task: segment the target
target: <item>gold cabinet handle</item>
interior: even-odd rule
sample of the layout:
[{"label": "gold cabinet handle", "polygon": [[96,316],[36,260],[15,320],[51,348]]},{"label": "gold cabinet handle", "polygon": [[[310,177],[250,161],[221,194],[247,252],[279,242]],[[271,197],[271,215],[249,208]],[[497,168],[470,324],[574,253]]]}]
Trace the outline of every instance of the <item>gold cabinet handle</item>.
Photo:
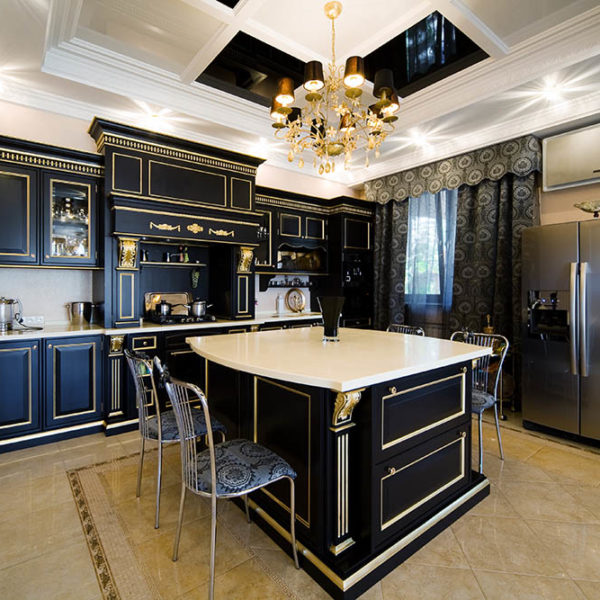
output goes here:
[{"label": "gold cabinet handle", "polygon": [[52,344],[48,344],[47,348],[48,346],[48,348],[52,348]]},{"label": "gold cabinet handle", "polygon": [[394,475],[396,472],[396,468],[394,467],[389,467],[388,466],[387,471],[389,475]]},{"label": "gold cabinet handle", "polygon": [[37,350],[37,345],[34,345],[33,348],[33,350]]},{"label": "gold cabinet handle", "polygon": [[394,386],[390,386],[388,389],[389,393],[392,394],[396,394],[397,392],[397,388]]}]

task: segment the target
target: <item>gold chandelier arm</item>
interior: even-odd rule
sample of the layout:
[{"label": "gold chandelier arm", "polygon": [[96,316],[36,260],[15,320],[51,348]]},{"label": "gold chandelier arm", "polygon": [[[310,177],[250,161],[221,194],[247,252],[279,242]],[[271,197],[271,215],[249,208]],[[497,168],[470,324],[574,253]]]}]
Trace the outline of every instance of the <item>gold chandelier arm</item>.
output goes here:
[{"label": "gold chandelier arm", "polygon": [[332,43],[331,41],[332,49],[332,65],[335,69],[336,62],[335,45],[335,19],[331,19],[332,31]]}]

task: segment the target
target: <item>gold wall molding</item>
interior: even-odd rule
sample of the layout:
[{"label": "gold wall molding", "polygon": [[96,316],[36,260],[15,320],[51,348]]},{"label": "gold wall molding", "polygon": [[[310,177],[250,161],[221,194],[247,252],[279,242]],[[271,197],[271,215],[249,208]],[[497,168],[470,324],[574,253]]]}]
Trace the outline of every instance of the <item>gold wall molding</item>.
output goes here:
[{"label": "gold wall molding", "polygon": [[237,271],[240,272],[250,272],[251,264],[252,266],[254,248],[250,247],[242,246],[240,249],[240,254]]},{"label": "gold wall molding", "polygon": [[163,231],[175,231],[180,232],[182,226],[178,225],[172,225],[163,223],[157,224],[151,221],[149,225],[150,230],[155,229],[157,229]]},{"label": "gold wall molding", "polygon": [[220,229],[216,230],[212,228],[209,228],[209,234],[214,235],[220,237],[235,237],[235,233],[234,230],[227,231],[227,230]]},{"label": "gold wall molding", "polygon": [[[316,213],[326,215],[338,214],[339,213],[352,214],[358,216],[363,216],[369,218],[373,217],[374,210],[367,208],[361,208],[342,203],[330,206],[324,206],[319,204],[269,196],[261,194],[255,194],[255,202],[264,205],[293,209],[297,209],[306,212]],[[257,206],[254,210],[258,210]]]},{"label": "gold wall molding", "polygon": [[118,257],[119,267],[126,269],[135,269],[139,239],[135,238],[118,237],[118,242],[119,250]]},{"label": "gold wall molding", "polygon": [[187,226],[186,229],[191,232],[195,234],[197,234],[204,231],[204,227],[196,223]]}]

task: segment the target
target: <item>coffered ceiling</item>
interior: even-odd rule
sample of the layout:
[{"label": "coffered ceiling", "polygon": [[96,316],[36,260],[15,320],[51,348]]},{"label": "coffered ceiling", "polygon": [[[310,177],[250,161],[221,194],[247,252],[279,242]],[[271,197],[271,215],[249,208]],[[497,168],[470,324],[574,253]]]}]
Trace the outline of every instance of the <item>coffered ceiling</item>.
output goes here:
[{"label": "coffered ceiling", "polygon": [[[248,34],[302,61],[330,59],[330,24],[323,14],[322,0],[243,0],[224,2],[211,0],[2,0],[0,7],[0,98],[85,119],[98,115],[266,158],[271,165],[297,169],[286,162],[286,146],[273,138],[268,108],[197,82],[197,78],[239,31]],[[434,11],[439,11],[489,55],[486,59],[408,96],[401,105],[395,132],[383,143],[381,157],[365,170],[361,153],[357,151],[350,170],[339,169],[328,177],[349,185],[522,134],[556,130],[600,120],[600,2],[589,0],[343,0],[343,12],[336,22],[336,48],[339,61],[350,55],[367,55]],[[307,163],[305,174],[317,175]]]}]

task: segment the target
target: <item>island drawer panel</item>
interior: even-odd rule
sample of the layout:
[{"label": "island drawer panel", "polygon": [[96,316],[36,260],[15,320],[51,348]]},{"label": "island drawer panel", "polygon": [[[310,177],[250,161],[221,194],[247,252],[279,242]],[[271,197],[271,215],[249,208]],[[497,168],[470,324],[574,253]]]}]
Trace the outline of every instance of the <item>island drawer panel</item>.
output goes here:
[{"label": "island drawer panel", "polygon": [[452,429],[379,464],[374,468],[372,485],[374,506],[372,512],[373,520],[372,527],[374,548],[392,536],[396,536],[405,528],[421,518],[426,518],[428,512],[435,511],[439,504],[468,485],[470,481],[470,448],[468,430],[470,424],[466,423],[460,427]]},{"label": "island drawer panel", "polygon": [[374,453],[377,460],[396,454],[405,448],[413,446],[438,434],[449,427],[457,425],[470,418],[468,368],[455,366],[429,372],[425,376],[421,375],[388,382],[375,386],[373,398],[374,421],[377,425],[374,442]]}]

